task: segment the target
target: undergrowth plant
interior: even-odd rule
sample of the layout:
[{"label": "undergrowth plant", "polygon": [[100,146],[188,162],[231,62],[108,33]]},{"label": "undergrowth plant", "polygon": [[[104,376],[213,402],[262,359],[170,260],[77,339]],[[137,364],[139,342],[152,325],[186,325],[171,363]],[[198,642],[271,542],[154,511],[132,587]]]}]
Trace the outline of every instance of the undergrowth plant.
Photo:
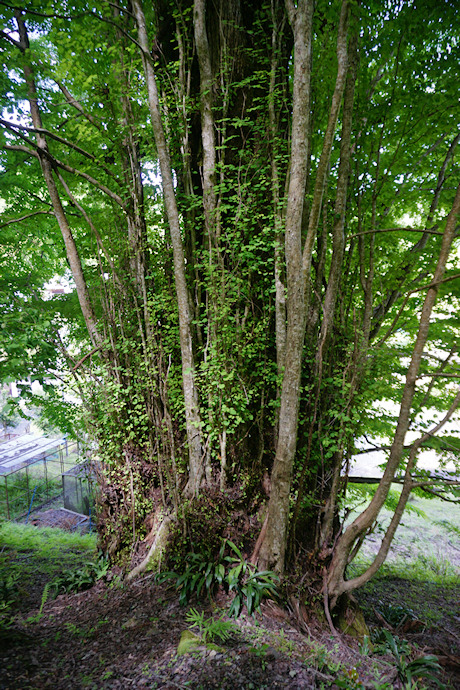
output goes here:
[{"label": "undergrowth plant", "polygon": [[236,562],[233,558],[233,565],[228,574],[226,579],[229,591],[236,593],[230,606],[229,615],[237,618],[241,612],[243,605],[245,605],[250,616],[260,609],[260,604],[265,597],[276,597],[278,576],[273,571],[258,571],[249,563],[244,559],[239,549],[232,542],[228,542],[237,557]]},{"label": "undergrowth plant", "polygon": [[424,655],[411,660],[408,657],[410,650],[408,643],[391,634],[388,630],[383,630],[384,642],[381,646],[383,652],[388,651],[393,655],[396,665],[398,679],[402,684],[405,690],[418,687],[417,683],[420,679],[424,679],[441,687],[442,685],[437,676],[441,670],[437,657],[433,655]]},{"label": "undergrowth plant", "polygon": [[8,630],[12,625],[14,621],[14,616],[12,610],[15,603],[18,597],[18,586],[19,574],[16,572],[2,572],[0,576],[0,634]]},{"label": "undergrowth plant", "polygon": [[50,587],[51,589],[51,583],[47,581],[44,588],[41,599],[40,607],[38,613],[34,616],[28,618],[26,622],[29,623],[34,623],[39,622],[43,614],[43,609],[46,602],[48,598]]},{"label": "undergrowth plant", "polygon": [[77,592],[91,588],[97,581],[103,578],[107,575],[110,565],[109,559],[101,553],[97,561],[89,561],[81,567],[76,569],[70,568],[64,570],[60,576],[54,579],[51,585],[57,595],[62,592],[69,593]]},{"label": "undergrowth plant", "polygon": [[[277,575],[271,571],[258,571],[248,562],[244,559],[241,552],[235,544],[228,539],[224,539],[216,559],[207,554],[190,553],[187,557],[187,565],[185,571],[181,574],[171,571],[160,573],[157,577],[157,582],[163,582],[169,579],[174,580],[176,588],[180,593],[179,600],[181,605],[186,605],[194,594],[198,597],[205,593],[210,599],[220,585],[227,591],[235,594],[230,607],[229,615],[235,617],[239,616],[244,605],[250,616],[258,610],[263,599],[267,597],[275,597],[277,590],[276,583],[278,579]],[[233,555],[224,555],[228,546]]]},{"label": "undergrowth plant", "polygon": [[192,608],[187,614],[186,617],[187,622],[198,629],[199,635],[203,642],[205,643],[209,641],[213,642],[217,640],[224,643],[232,635],[236,633],[238,629],[236,627],[232,622],[224,620],[222,617],[215,619],[211,617],[205,619],[204,612],[199,613],[197,610]]},{"label": "undergrowth plant", "polygon": [[224,555],[227,541],[223,540],[222,544],[217,557],[213,558],[210,553],[189,553],[187,557],[187,564],[184,573],[179,573],[172,571],[161,573],[156,578],[158,582],[163,582],[169,579],[175,581],[176,589],[180,592],[179,601],[181,605],[186,605],[193,595],[200,597],[201,594],[205,594],[210,598],[217,589],[219,585],[223,584],[226,572],[226,565],[227,559]]}]

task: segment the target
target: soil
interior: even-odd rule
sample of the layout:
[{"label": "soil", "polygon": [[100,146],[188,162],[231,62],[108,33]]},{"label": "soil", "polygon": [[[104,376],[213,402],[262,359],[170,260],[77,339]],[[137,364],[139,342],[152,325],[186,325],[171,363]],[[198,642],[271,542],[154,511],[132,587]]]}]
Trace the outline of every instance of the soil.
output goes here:
[{"label": "soil", "polygon": [[[48,599],[39,613],[48,576],[32,552],[7,552],[3,549],[3,558],[35,566],[36,575],[18,583],[19,592],[14,605],[15,616],[11,628],[0,630],[0,690],[58,690],[144,688],[177,689],[262,690],[266,688],[348,688],[353,689],[400,688],[393,657],[371,648],[367,650],[355,639],[345,634],[333,635],[325,622],[312,619],[300,623],[293,609],[283,610],[272,602],[264,603],[260,612],[252,618],[244,614],[236,621],[229,640],[211,645],[200,644],[187,654],[178,655],[178,646],[183,632],[192,628],[186,617],[192,607],[210,617],[227,619],[224,613],[229,603],[223,591],[213,602],[190,602],[190,606],[180,607],[176,589],[155,583],[152,573],[128,584],[123,582],[120,573],[115,570],[89,590]],[[447,688],[460,688],[460,613],[458,609],[458,587],[394,578],[378,578],[357,592],[356,597],[373,635],[383,628],[390,630],[396,637],[409,643],[410,658],[430,654],[436,654],[443,670],[440,679]],[[48,507],[48,512],[37,518],[57,523],[70,517]],[[389,614],[396,612],[401,614],[396,622]],[[82,564],[87,556],[80,554]]]},{"label": "soil", "polygon": [[[357,641],[345,635],[334,637],[329,630],[312,620],[300,630],[292,613],[284,611],[270,602],[263,605],[261,613],[252,618],[243,615],[235,624],[235,629],[230,638],[216,647],[202,645],[187,655],[178,656],[177,651],[182,632],[191,627],[185,616],[191,607],[179,607],[176,590],[155,584],[152,574],[126,585],[112,572],[108,582],[99,581],[91,590],[71,595],[61,595],[45,604],[41,618],[37,615],[43,592],[43,581],[34,581],[20,601],[13,625],[1,638],[0,688],[14,690],[62,689],[181,688],[208,689],[318,688],[322,687],[375,688],[377,681],[390,683],[389,687],[398,687],[392,658],[360,653]],[[443,625],[420,622],[420,626],[404,631],[403,638],[418,645],[419,654],[437,653],[443,665],[443,682],[450,688],[460,688],[459,657],[460,619],[453,613]],[[447,589],[419,586],[407,581],[385,582],[381,589],[361,592],[361,605],[369,614],[369,623],[379,625],[377,605],[383,610],[382,595],[386,602],[406,600],[408,596],[426,606],[428,597],[433,609],[455,612],[455,591]],[[222,614],[225,598],[222,594],[215,603],[205,605],[205,617]],[[35,615],[36,621],[26,620]]]}]

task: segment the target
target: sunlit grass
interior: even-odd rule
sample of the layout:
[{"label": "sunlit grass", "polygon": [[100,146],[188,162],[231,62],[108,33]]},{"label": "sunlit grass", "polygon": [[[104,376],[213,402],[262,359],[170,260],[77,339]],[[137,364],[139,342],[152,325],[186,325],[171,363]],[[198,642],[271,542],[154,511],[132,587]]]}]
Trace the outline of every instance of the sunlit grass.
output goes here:
[{"label": "sunlit grass", "polygon": [[0,583],[12,577],[16,580],[18,586],[25,587],[37,577],[51,579],[57,576],[63,569],[76,567],[80,564],[92,559],[95,555],[97,538],[95,534],[88,534],[82,535],[76,531],[72,533],[56,528],[38,528],[34,526],[5,521],[0,524]]},{"label": "sunlit grass", "polygon": [[[431,582],[444,585],[456,585],[460,584],[460,577],[458,569],[450,563],[447,559],[430,554],[424,555],[419,553],[416,558],[412,559],[402,558],[396,558],[386,561],[379,570],[375,578],[381,579],[386,578],[397,578],[422,582]],[[347,570],[347,577],[350,579],[363,573],[371,564],[371,559],[359,554]]]},{"label": "sunlit grass", "polygon": [[58,555],[61,549],[65,549],[94,551],[96,547],[96,534],[86,534],[82,535],[77,532],[70,532],[56,528],[47,527],[39,528],[34,526],[4,521],[0,527],[0,545],[18,551],[34,550],[37,557],[45,557],[51,555]]},{"label": "sunlit grass", "polygon": [[[412,510],[404,514],[400,525],[397,530],[387,559],[378,572],[376,578],[400,578],[446,585],[458,585],[460,581],[460,562],[458,550],[455,546],[458,540],[458,525],[460,525],[460,505],[444,502],[438,499],[432,499],[415,496],[411,498]],[[392,515],[391,510],[383,509],[379,517],[376,530],[365,542],[361,550],[347,571],[348,578],[361,574],[370,564],[379,547],[383,535]],[[401,487],[393,485],[394,491],[399,494]],[[350,516],[349,520],[357,515]]]}]

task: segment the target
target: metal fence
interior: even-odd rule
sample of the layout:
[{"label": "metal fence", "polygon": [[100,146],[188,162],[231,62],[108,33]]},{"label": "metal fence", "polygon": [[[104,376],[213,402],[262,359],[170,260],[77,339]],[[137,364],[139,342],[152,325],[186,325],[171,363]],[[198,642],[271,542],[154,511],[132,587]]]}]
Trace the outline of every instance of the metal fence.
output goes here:
[{"label": "metal fence", "polygon": [[42,452],[22,465],[14,468],[0,476],[0,514],[12,520],[26,516],[31,510],[41,506],[63,493],[63,474],[77,465],[80,457],[80,450],[78,442],[70,442],[65,441],[52,448]]}]

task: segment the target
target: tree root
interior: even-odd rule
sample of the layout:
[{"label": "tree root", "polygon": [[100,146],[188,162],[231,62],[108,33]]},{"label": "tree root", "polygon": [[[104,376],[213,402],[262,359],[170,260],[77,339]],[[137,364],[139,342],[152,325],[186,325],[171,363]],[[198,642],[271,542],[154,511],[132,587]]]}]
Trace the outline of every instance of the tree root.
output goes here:
[{"label": "tree root", "polygon": [[260,550],[266,535],[268,519],[268,511],[255,546],[252,554],[249,561],[252,565],[257,566],[259,555]]},{"label": "tree root", "polygon": [[340,637],[340,636],[333,623],[329,608],[329,600],[327,584],[327,571],[324,567],[323,576],[323,600],[325,615],[330,628],[332,634],[336,637]]},{"label": "tree root", "polygon": [[157,561],[158,567],[168,539],[169,531],[169,527],[173,519],[171,516],[165,516],[160,523],[156,532],[155,538],[146,556],[143,561],[131,570],[126,577],[127,582],[131,580],[137,576],[145,570],[151,561]]}]

